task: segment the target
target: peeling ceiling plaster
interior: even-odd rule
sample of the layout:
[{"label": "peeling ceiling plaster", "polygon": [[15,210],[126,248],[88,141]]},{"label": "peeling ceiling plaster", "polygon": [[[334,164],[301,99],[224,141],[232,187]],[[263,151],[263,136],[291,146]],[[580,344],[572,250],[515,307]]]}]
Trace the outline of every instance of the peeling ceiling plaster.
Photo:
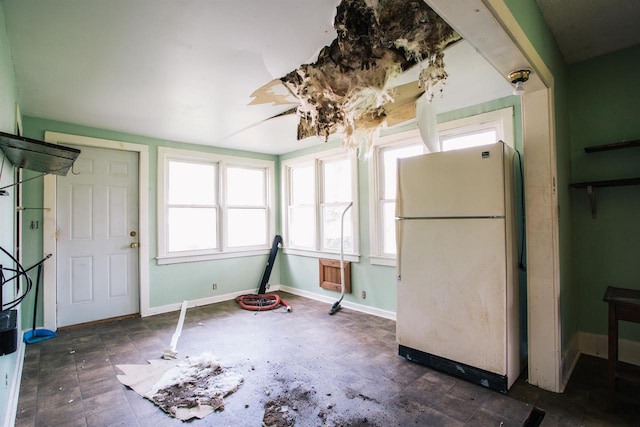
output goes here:
[{"label": "peeling ceiling plaster", "polygon": [[[337,8],[334,21],[337,37],[332,43],[321,50],[316,61],[310,64],[304,64],[279,79],[297,101],[296,113],[298,117],[297,136],[299,140],[312,136],[322,136],[327,140],[330,135],[339,133],[344,135],[343,145],[349,148],[359,148],[363,142],[370,147],[373,133],[389,120],[400,122],[415,117],[415,103],[425,90],[430,101],[437,85],[445,81],[447,76],[443,51],[447,46],[460,39],[459,35],[421,0],[383,0],[372,2],[361,0],[342,0]],[[388,81],[417,65],[421,65],[418,80],[400,87],[388,87]],[[274,93],[274,102],[282,100],[277,84],[269,84],[266,88]],[[258,99],[268,98],[262,89],[255,93]]]},{"label": "peeling ceiling plaster", "polygon": [[[25,115],[162,139],[274,154],[279,154],[322,143],[323,137],[311,137],[297,142],[297,123],[293,115],[271,118],[294,107],[296,103],[250,105],[254,90],[304,64],[315,61],[322,47],[330,45],[337,36],[333,24],[337,0],[272,0],[268,1],[204,0],[50,0],[0,0],[4,13],[18,87],[21,111]],[[462,42],[446,49],[445,59],[449,76],[442,99],[437,96],[433,103],[439,113],[509,95],[512,87],[472,47]],[[417,80],[416,70],[410,70],[390,84],[398,85]]]}]

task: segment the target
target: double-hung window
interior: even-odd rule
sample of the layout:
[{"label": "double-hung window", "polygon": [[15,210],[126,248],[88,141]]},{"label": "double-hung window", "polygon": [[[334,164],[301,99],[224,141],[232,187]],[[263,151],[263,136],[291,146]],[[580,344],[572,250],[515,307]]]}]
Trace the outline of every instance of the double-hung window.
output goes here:
[{"label": "double-hung window", "polygon": [[273,213],[274,177],[274,161],[227,156],[160,147],[158,153],[158,263],[162,264],[257,254],[269,249],[269,241],[275,231],[275,221]]},{"label": "double-hung window", "polygon": [[396,188],[397,160],[426,153],[427,149],[421,138],[418,129],[382,138],[377,142],[369,167],[370,197],[371,259],[372,263],[392,266],[395,262],[396,249],[395,230],[395,210]]},{"label": "double-hung window", "polygon": [[342,158],[322,160],[320,164],[322,190],[320,203],[322,235],[320,241],[321,250],[327,252],[340,251],[342,238],[344,253],[353,253],[354,248],[353,219],[352,215],[345,214],[344,226],[342,219],[343,213],[353,199],[353,162],[350,158]]},{"label": "double-hung window", "polygon": [[287,226],[287,246],[300,249],[312,250],[316,250],[316,178],[315,161],[307,163],[293,164],[287,168],[288,193]]},{"label": "double-hung window", "polygon": [[240,166],[226,166],[226,185],[227,247],[232,248],[237,248],[259,246],[264,246],[268,244],[268,231],[267,176],[267,170],[263,168]]},{"label": "double-hung window", "polygon": [[219,249],[218,222],[219,214],[218,163],[207,163],[193,162],[177,159],[166,159],[166,192],[167,198],[165,206],[166,216],[166,248],[168,253],[200,253]]},{"label": "double-hung window", "polygon": [[[345,254],[354,255],[358,252],[357,227],[357,159],[342,151],[331,151],[283,161],[282,167],[283,187],[283,225],[286,252],[290,253],[315,256],[319,253],[330,257],[340,251],[341,237]],[[344,214],[344,226],[342,222],[343,213],[352,201],[354,205]]]}]

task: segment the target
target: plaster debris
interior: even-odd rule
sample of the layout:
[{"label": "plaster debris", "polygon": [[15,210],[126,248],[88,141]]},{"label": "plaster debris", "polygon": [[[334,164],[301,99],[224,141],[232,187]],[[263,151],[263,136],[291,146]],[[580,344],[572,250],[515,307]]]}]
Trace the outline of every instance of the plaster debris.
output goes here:
[{"label": "plaster debris", "polygon": [[295,418],[291,413],[288,406],[284,400],[269,400],[265,406],[265,411],[262,422],[262,427],[286,427],[293,426],[295,422]]},{"label": "plaster debris", "polygon": [[153,402],[164,411],[174,417],[184,421],[194,418],[203,418],[213,412],[224,410],[224,398],[238,389],[243,382],[243,376],[223,368],[210,353],[205,354],[180,361],[156,360],[151,361],[149,365],[117,365],[126,375],[119,375],[118,379],[124,384],[130,387],[139,394]]},{"label": "plaster debris", "polygon": [[[310,136],[321,136],[327,139],[333,133],[345,134],[344,144],[347,148],[358,149],[363,141],[370,147],[373,133],[391,118],[394,124],[415,117],[415,101],[425,93],[430,101],[438,84],[447,79],[444,62],[444,48],[462,38],[422,0],[342,0],[337,7],[334,25],[338,36],[330,45],[322,48],[315,63],[302,65],[280,79],[292,96],[288,97],[277,91],[275,81],[254,92],[254,103],[268,102],[281,103],[291,102],[292,97],[298,104],[295,111],[299,118],[297,137],[300,140]],[[388,87],[389,80],[414,66],[421,66],[419,82],[410,88],[404,87],[400,95],[398,88]]]}]

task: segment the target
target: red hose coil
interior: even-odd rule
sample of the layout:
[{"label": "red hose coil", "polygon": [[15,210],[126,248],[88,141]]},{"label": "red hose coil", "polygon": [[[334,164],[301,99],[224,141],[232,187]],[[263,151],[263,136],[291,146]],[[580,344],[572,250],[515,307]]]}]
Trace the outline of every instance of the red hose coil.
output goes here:
[{"label": "red hose coil", "polygon": [[236,297],[236,300],[242,309],[253,311],[260,311],[271,310],[279,308],[281,305],[286,307],[287,311],[291,311],[290,305],[283,299],[282,299],[277,295],[269,294],[271,295],[261,294],[247,294]]}]

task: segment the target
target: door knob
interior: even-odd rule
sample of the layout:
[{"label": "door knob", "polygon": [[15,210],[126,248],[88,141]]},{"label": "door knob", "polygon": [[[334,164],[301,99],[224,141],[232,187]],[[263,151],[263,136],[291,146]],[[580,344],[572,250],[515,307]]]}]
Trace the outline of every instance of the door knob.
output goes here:
[{"label": "door knob", "polygon": [[130,245],[131,248],[137,248],[138,246],[139,245],[135,242],[132,242]]}]

